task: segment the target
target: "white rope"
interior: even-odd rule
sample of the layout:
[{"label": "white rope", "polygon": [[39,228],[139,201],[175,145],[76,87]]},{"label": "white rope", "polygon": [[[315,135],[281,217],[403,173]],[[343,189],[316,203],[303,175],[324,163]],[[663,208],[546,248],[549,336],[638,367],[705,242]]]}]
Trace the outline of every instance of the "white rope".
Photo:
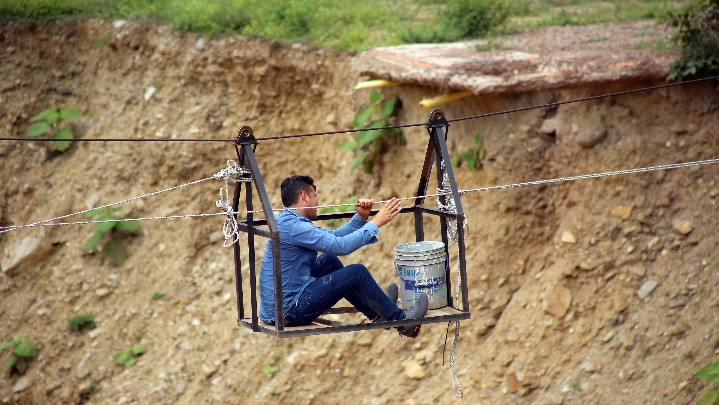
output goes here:
[{"label": "white rope", "polygon": [[[445,196],[445,201],[443,204],[440,197],[438,205],[441,210],[453,213],[457,213],[455,198],[451,195],[452,191],[444,161],[442,161],[440,167],[442,174],[442,181],[441,188],[437,188],[437,193]],[[455,334],[448,362],[454,393],[457,398],[463,398],[463,393],[458,378],[455,367],[455,360],[456,350],[459,338],[460,328],[460,321],[456,320]],[[444,218],[447,229],[447,235],[450,243],[455,244],[459,241],[458,229],[452,222],[451,218]],[[456,272],[455,293],[455,299],[456,309],[459,309],[459,289],[460,281],[459,244],[458,247],[458,268]],[[468,221],[466,217],[463,213],[463,227],[466,231],[464,238],[465,240],[469,233]]]},{"label": "white rope", "polygon": [[[526,182],[463,190],[459,190],[460,196],[472,192],[477,192],[544,184],[621,175],[672,169],[713,164],[719,163],[719,158],[706,160],[673,164],[600,173]],[[91,221],[60,223],[48,223],[56,220],[73,216],[147,197],[206,181],[215,178],[211,177],[167,189],[94,208],[26,225],[0,227],[0,234],[14,230],[33,227],[84,224],[91,224],[107,222],[138,221],[147,220],[168,219],[215,216],[220,215],[228,215],[227,212],[204,214],[196,214],[128,219],[121,220]],[[272,211],[283,211],[287,209],[293,209],[345,207],[352,207],[356,204],[335,204],[310,207],[274,209]],[[451,192],[442,192],[435,194],[398,198],[398,200],[415,200],[419,198],[430,198],[442,195],[451,195]],[[241,215],[251,213],[263,213],[263,210],[255,210],[251,211],[244,211],[232,212],[233,215]],[[391,200],[381,200],[376,203],[385,203]]]},{"label": "white rope", "polygon": [[96,221],[89,221],[58,223],[49,223],[54,221],[122,204],[144,198],[153,196],[210,180],[217,179],[225,179],[226,187],[228,180],[241,181],[251,181],[251,179],[244,178],[240,179],[233,179],[231,175],[237,175],[247,173],[244,169],[236,165],[234,161],[230,160],[227,162],[228,167],[210,177],[162,190],[127,199],[98,207],[37,222],[25,225],[15,226],[0,227],[0,234],[19,229],[46,226],[75,225],[80,224],[91,224],[111,222],[139,221],[143,220],[164,219],[169,219],[191,217],[200,217],[218,215],[227,215],[226,212],[215,214],[203,214],[176,216],[156,217],[129,219],[123,219]]},{"label": "white rope", "polygon": [[225,179],[225,185],[224,189],[225,195],[225,201],[222,200],[223,188],[220,189],[220,199],[216,201],[216,205],[226,216],[223,226],[223,234],[225,239],[223,246],[227,248],[231,246],[239,240],[239,225],[233,210],[229,197],[229,186],[228,181],[232,179],[245,182],[252,182],[252,177],[243,175],[251,173],[240,166],[233,160],[227,160],[227,167],[216,174],[213,177],[217,179]]}]

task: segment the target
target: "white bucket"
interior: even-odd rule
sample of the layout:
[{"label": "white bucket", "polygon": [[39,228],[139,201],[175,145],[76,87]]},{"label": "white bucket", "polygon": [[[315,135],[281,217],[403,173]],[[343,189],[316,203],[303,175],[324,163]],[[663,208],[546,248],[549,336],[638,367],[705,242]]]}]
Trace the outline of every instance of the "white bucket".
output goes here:
[{"label": "white bucket", "polygon": [[395,269],[400,281],[399,289],[403,310],[411,307],[416,299],[421,293],[425,293],[429,300],[429,308],[434,310],[448,305],[446,281],[447,260],[444,243],[436,241],[423,241],[399,245],[395,247]]}]

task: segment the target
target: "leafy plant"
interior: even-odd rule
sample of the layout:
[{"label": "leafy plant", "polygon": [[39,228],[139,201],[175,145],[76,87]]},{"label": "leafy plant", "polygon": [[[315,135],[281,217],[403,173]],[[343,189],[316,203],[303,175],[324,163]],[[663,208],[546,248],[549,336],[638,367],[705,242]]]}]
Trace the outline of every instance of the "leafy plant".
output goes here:
[{"label": "leafy plant", "polygon": [[165,298],[166,296],[166,294],[164,293],[154,292],[151,297],[152,300],[161,300]]},{"label": "leafy plant", "polygon": [[18,371],[20,374],[24,374],[27,369],[27,361],[38,356],[38,348],[24,341],[25,335],[21,335],[14,338],[0,346],[0,351],[4,351],[6,349],[12,349],[12,353],[8,359],[4,370],[11,373],[13,369]]},{"label": "leafy plant", "polygon": [[449,0],[439,5],[436,21],[432,24],[424,24],[400,33],[400,37],[406,42],[412,43],[417,42],[423,43],[430,42],[451,42],[471,38],[481,38],[496,30],[500,26],[511,16],[512,11],[509,7],[509,3],[503,0]]},{"label": "leafy plant", "polygon": [[[89,212],[85,215],[89,218],[93,218],[99,221],[113,221],[111,222],[95,223],[96,232],[86,243],[83,247],[83,251],[88,252],[97,247],[102,240],[105,234],[113,230],[131,232],[137,232],[140,226],[138,221],[115,221],[113,220],[124,219],[113,215],[112,212],[120,211],[121,207],[110,208],[108,207]],[[114,265],[122,265],[127,258],[126,248],[122,242],[114,239],[109,240],[111,241],[106,242],[102,249],[102,253],[105,260]]]},{"label": "leafy plant", "polygon": [[271,379],[278,373],[280,369],[278,365],[266,364],[262,366],[262,369],[263,373],[270,379]]},{"label": "leafy plant", "polygon": [[[398,129],[376,129],[358,132],[354,141],[346,142],[338,145],[337,149],[355,151],[356,155],[350,166],[352,171],[363,162],[363,171],[368,174],[372,172],[375,158],[382,152],[383,141],[393,140],[402,145],[406,144],[406,140]],[[396,115],[402,103],[397,95],[383,100],[378,91],[372,91],[369,96],[369,104],[361,106],[353,121],[353,127],[359,129],[378,128],[386,126],[389,119]],[[372,120],[378,114],[379,118]]]},{"label": "leafy plant", "polygon": [[145,353],[146,353],[146,348],[141,345],[131,347],[123,351],[116,354],[113,358],[113,362],[117,364],[123,365],[126,367],[130,367],[136,362],[136,358]]},{"label": "leafy plant", "polygon": [[57,111],[57,107],[53,105],[49,109],[45,110],[33,118],[34,123],[27,130],[26,135],[30,137],[37,137],[51,130],[56,130],[52,137],[56,141],[53,141],[58,151],[62,152],[70,147],[71,142],[66,139],[73,139],[74,135],[69,128],[64,128],[58,129],[58,125],[63,121],[69,120],[77,117],[81,114],[77,109],[69,108]]},{"label": "leafy plant", "polygon": [[476,134],[474,140],[476,147],[467,150],[461,154],[461,160],[459,156],[455,156],[451,163],[454,167],[458,167],[463,162],[467,162],[467,170],[473,171],[477,167],[481,166],[482,162],[486,155],[486,151],[483,145],[483,139],[480,134]]},{"label": "leafy plant", "polygon": [[[700,370],[695,374],[697,378],[711,382],[717,387],[719,384],[719,360],[711,363],[705,368]],[[699,399],[698,404],[701,405],[715,405],[719,399],[719,390],[715,387],[713,387],[706,391]]]},{"label": "leafy plant", "polygon": [[96,324],[95,322],[96,316],[95,314],[90,314],[86,315],[79,315],[68,319],[68,330],[73,331],[79,331],[87,327],[95,328]]},{"label": "leafy plant", "polygon": [[681,50],[681,56],[672,64],[667,80],[682,80],[686,77],[698,76],[703,77],[709,77],[719,75],[719,0],[701,0],[680,13],[669,12],[668,25],[677,29],[677,33],[674,38],[679,43]]},{"label": "leafy plant", "polygon": [[[348,206],[344,206],[340,207],[333,207],[323,208],[320,210],[320,214],[325,214],[345,212],[351,211],[355,208]],[[348,222],[348,220],[337,219],[333,219],[326,222],[326,223],[334,228],[338,228]],[[355,202],[357,197],[356,196],[352,196],[347,199],[339,202],[338,204],[351,204]]]}]

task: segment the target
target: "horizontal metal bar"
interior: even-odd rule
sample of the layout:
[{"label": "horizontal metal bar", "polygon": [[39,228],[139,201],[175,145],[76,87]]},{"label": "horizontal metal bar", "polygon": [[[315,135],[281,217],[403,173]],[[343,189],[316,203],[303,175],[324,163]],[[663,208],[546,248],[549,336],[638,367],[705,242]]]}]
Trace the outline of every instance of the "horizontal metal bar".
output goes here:
[{"label": "horizontal metal bar", "polygon": [[[265,228],[262,228],[255,226],[253,227],[254,231],[253,233],[256,235],[262,236],[266,238],[271,238],[272,235],[269,229]],[[244,232],[249,233],[250,229],[250,228],[245,221],[243,221],[238,223],[238,230]],[[260,221],[253,221],[253,224],[256,224]]]},{"label": "horizontal metal bar", "polygon": [[[259,326],[261,333],[280,338],[337,333],[355,331],[379,329],[420,324],[426,324],[448,322],[460,320],[470,319],[471,315],[470,312],[466,312],[456,311],[459,313],[421,318],[386,322],[370,322],[362,324],[339,323],[337,326],[319,326],[312,328],[295,328],[289,327],[284,330],[279,332],[274,328],[261,323]],[[241,319],[238,325],[252,329],[252,323]],[[335,324],[336,322],[328,321]]]}]

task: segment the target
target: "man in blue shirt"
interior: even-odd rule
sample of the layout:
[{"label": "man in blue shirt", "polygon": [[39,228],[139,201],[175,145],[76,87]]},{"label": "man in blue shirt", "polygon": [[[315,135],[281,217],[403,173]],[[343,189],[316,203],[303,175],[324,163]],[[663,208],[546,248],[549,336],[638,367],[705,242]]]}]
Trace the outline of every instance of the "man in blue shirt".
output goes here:
[{"label": "man in blue shirt", "polygon": [[[284,322],[285,326],[299,326],[309,324],[343,298],[347,299],[354,307],[372,321],[387,321],[422,318],[426,313],[429,304],[425,294],[420,295],[410,309],[404,311],[396,305],[398,290],[396,284],[392,283],[385,294],[363,264],[343,265],[337,256],[346,255],[366,245],[376,243],[380,227],[390,222],[400,211],[400,200],[392,199],[368,222],[374,200],[358,199],[356,203],[356,213],[348,223],[336,230],[332,231],[316,226],[311,222],[317,218],[318,201],[314,180],[308,176],[295,175],[285,179],[281,184],[281,198],[286,209],[276,219],[280,234]],[[260,321],[274,324],[275,312],[272,245],[271,240],[266,245],[260,272]],[[415,338],[419,332],[419,325],[398,328],[399,334]]]}]

